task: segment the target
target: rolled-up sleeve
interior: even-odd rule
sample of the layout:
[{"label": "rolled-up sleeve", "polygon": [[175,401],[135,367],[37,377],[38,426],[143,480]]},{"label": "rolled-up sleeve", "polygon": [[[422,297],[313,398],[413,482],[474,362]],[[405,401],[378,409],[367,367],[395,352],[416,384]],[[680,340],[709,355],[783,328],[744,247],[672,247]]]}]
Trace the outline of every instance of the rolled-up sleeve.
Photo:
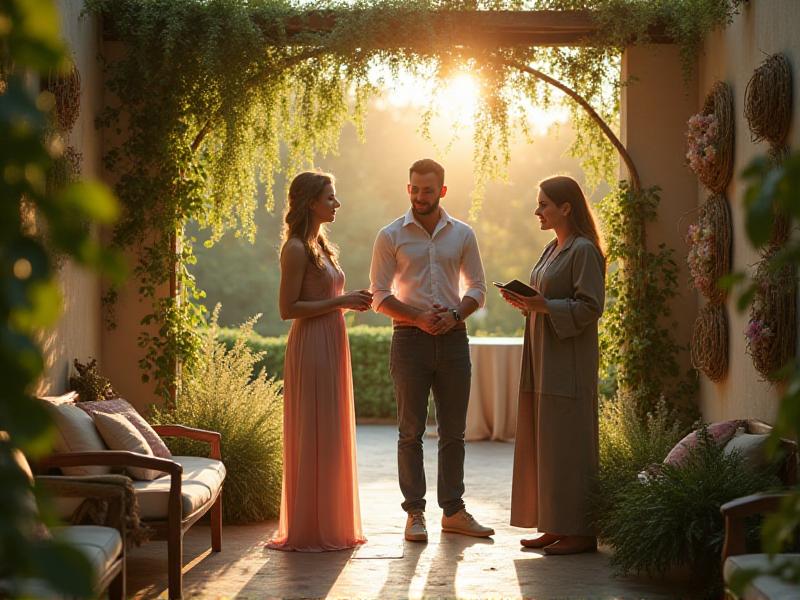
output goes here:
[{"label": "rolled-up sleeve", "polygon": [[462,254],[461,268],[462,270],[461,274],[466,288],[464,295],[466,297],[470,297],[476,301],[479,307],[483,307],[485,303],[486,285],[485,276],[476,235],[472,229],[469,229],[468,234],[465,239]]},{"label": "rolled-up sleeve", "polygon": [[377,311],[387,297],[393,295],[392,287],[396,268],[396,259],[394,246],[388,232],[384,229],[379,232],[374,243],[370,269],[370,290],[373,295],[372,309]]},{"label": "rolled-up sleeve", "polygon": [[591,243],[582,243],[574,248],[575,255],[572,267],[574,294],[572,298],[548,299],[546,303],[549,311],[548,317],[558,338],[563,339],[579,335],[585,327],[599,319],[603,311],[605,296],[604,262],[597,248]]}]

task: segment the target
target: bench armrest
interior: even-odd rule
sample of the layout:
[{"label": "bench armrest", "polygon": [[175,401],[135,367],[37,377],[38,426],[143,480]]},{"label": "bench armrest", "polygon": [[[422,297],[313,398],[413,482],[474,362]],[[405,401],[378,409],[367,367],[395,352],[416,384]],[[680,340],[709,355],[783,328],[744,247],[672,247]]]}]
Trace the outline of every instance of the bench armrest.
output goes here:
[{"label": "bench armrest", "polygon": [[769,512],[774,512],[779,506],[782,499],[788,495],[788,493],[768,493],[766,494],[755,494],[735,499],[722,505],[720,509],[724,517],[729,518],[739,519],[758,514]]},{"label": "bench armrest", "polygon": [[209,458],[221,460],[221,434],[217,432],[199,429],[177,424],[169,424],[167,425],[152,425],[153,428],[159,436],[166,437],[181,437],[199,441],[207,442],[210,446]]},{"label": "bench armrest", "polygon": [[111,466],[124,467],[128,466],[137,467],[160,471],[173,476],[177,476],[179,481],[183,470],[182,466],[178,463],[169,459],[161,458],[127,451],[115,450],[104,450],[106,451],[63,453],[53,454],[42,459],[39,464],[43,468],[54,468],[84,466]]},{"label": "bench armrest", "polygon": [[739,555],[746,552],[746,541],[745,518],[755,515],[777,511],[782,501],[789,493],[776,493],[756,494],[735,499],[724,504],[720,507],[725,523],[725,537],[722,554],[722,563],[730,556]]}]

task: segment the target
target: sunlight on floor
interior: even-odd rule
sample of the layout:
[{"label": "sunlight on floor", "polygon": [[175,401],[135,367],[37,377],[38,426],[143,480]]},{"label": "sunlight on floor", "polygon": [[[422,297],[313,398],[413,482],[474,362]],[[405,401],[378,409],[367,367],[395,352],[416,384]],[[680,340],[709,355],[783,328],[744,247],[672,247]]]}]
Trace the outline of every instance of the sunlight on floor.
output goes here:
[{"label": "sunlight on floor", "polygon": [[[510,485],[513,444],[483,442],[467,444],[465,500],[469,511],[481,522],[497,529],[493,540],[474,538],[441,532],[441,510],[436,503],[436,440],[424,439],[428,491],[427,522],[429,534],[428,545],[403,541],[404,516],[396,480],[396,428],[360,425],[358,433],[360,491],[364,531],[369,541],[359,556],[359,550],[309,554],[268,550],[263,545],[276,531],[277,521],[224,527],[222,553],[209,553],[210,533],[207,525],[197,524],[185,535],[185,596],[209,598],[319,597],[400,599],[500,597],[505,598],[534,597],[538,598],[641,597],[656,600],[676,597],[674,588],[657,582],[615,577],[609,564],[608,551],[571,557],[544,557],[540,552],[520,549],[519,539],[532,532],[509,526]],[[137,598],[166,597],[166,544],[153,542],[131,550],[128,563],[129,594]]]}]

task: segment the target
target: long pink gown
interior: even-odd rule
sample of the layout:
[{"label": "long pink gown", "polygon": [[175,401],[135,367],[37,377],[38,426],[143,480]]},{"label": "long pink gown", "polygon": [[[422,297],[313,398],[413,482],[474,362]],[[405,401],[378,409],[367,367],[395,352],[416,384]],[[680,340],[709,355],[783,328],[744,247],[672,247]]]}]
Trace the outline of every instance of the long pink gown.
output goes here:
[{"label": "long pink gown", "polygon": [[[294,320],[288,336],[284,373],[284,439],[282,499],[278,534],[266,544],[272,549],[314,552],[351,548],[366,541],[362,533],[357,478],[354,407],[349,343],[342,310],[336,310],[319,316]],[[301,300],[322,300],[342,294],[345,274],[326,259],[324,270],[309,264],[306,269],[300,295]]]}]

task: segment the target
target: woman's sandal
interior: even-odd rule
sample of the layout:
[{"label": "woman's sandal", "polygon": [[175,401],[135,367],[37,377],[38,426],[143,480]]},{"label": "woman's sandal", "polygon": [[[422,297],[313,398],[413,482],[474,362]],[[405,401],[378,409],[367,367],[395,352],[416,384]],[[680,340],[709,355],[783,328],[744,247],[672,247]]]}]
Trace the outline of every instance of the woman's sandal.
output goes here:
[{"label": "woman's sandal", "polygon": [[520,542],[523,547],[530,548],[539,549],[559,541],[563,537],[557,535],[546,533],[544,533],[537,537],[530,539],[522,539]]}]

